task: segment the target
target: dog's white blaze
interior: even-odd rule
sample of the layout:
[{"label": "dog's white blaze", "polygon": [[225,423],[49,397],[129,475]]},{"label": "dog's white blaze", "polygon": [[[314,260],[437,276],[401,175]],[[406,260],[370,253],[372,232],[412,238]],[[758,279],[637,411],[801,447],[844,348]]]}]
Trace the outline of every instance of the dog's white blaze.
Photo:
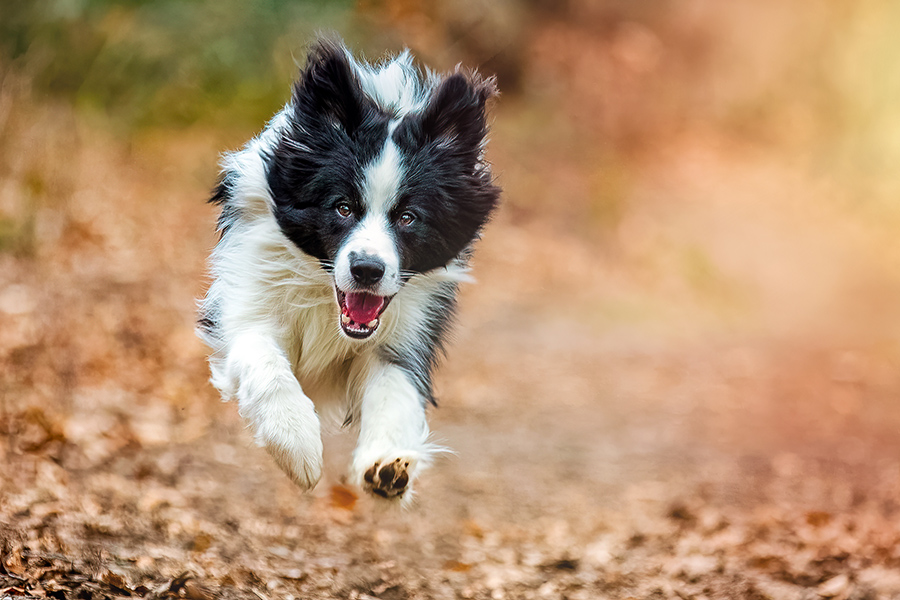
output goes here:
[{"label": "dog's white blaze", "polygon": [[404,175],[404,171],[398,150],[390,135],[397,123],[392,123],[382,153],[363,172],[363,201],[365,205],[365,216],[338,252],[334,269],[336,285],[343,291],[353,290],[356,286],[350,271],[350,253],[367,254],[381,259],[385,265],[385,273],[374,292],[379,295],[390,296],[398,292],[401,284],[400,277],[400,259],[395,240],[390,231],[389,214],[396,202],[399,188]]},{"label": "dog's white blaze", "polygon": [[364,171],[364,179],[363,198],[368,211],[387,215],[396,202],[400,184],[405,174],[398,149],[391,136],[398,123],[393,121],[388,128],[388,135],[381,153]]}]

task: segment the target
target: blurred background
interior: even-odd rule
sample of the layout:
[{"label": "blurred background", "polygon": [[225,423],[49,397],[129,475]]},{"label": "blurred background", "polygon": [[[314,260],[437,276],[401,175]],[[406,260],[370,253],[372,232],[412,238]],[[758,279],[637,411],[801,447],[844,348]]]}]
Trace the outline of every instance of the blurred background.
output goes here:
[{"label": "blurred background", "polygon": [[[165,593],[192,595],[175,576],[186,569],[204,585],[238,597],[252,589],[278,597],[357,593],[377,597],[596,597],[600,594],[793,597],[815,588],[821,597],[890,597],[900,593],[897,512],[900,405],[900,70],[900,4],[892,1],[530,0],[185,1],[32,0],[0,6],[0,526],[6,572],[37,583],[34,556],[62,555],[105,590],[169,585]],[[442,408],[432,413],[433,430],[458,453],[426,476],[415,516],[374,517],[342,483],[340,458],[315,496],[301,496],[252,444],[232,405],[221,405],[206,379],[205,350],[193,335],[195,300],[204,293],[206,256],[215,242],[215,211],[204,203],[217,177],[219,153],[238,148],[283,105],[311,38],[337,31],[357,54],[374,61],[408,47],[425,66],[444,71],[461,62],[497,76],[500,89],[488,155],[504,194],[502,208],[477,249],[474,284],[464,289],[459,331],[437,383]]]}]

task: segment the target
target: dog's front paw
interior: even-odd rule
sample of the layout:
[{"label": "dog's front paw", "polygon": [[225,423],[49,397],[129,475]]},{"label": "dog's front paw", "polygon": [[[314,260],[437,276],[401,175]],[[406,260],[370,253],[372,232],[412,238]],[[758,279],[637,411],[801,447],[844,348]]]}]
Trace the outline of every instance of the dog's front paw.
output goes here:
[{"label": "dog's front paw", "polygon": [[367,492],[384,499],[391,500],[402,500],[404,504],[410,502],[413,495],[412,487],[416,479],[422,470],[429,462],[428,455],[420,452],[400,450],[374,453],[356,453],[351,470],[351,481]]},{"label": "dog's front paw", "polygon": [[266,444],[266,449],[280,467],[298,487],[305,491],[311,490],[318,482],[322,475],[323,464],[321,442],[318,448],[301,449],[295,444],[289,447],[279,444]]},{"label": "dog's front paw", "polygon": [[364,489],[382,498],[390,499],[402,497],[409,487],[411,471],[411,459],[397,458],[392,461],[376,462],[366,470],[363,477],[364,481]]},{"label": "dog's front paw", "polygon": [[315,486],[321,477],[323,468],[323,446],[317,418],[312,414],[312,418],[295,423],[293,427],[287,428],[281,426],[269,427],[257,432],[257,440],[274,459],[279,466],[292,480],[299,487],[305,491],[310,490]]}]

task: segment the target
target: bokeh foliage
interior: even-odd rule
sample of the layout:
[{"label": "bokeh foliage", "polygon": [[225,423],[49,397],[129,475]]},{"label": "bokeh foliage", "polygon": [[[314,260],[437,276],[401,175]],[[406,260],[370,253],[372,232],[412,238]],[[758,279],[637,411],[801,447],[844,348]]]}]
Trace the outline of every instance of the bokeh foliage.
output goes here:
[{"label": "bokeh foliage", "polygon": [[118,127],[173,126],[199,122],[258,126],[284,102],[296,62],[303,62],[304,45],[317,31],[348,31],[351,0],[14,0],[4,6],[0,20],[0,62],[27,74],[36,90],[66,100],[83,109],[98,111]]}]

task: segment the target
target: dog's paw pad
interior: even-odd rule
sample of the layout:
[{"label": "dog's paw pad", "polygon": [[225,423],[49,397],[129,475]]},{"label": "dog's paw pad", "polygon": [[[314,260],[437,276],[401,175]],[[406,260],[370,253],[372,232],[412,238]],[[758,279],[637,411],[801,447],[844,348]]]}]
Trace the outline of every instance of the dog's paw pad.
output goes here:
[{"label": "dog's paw pad", "polygon": [[392,462],[381,463],[377,462],[368,469],[364,475],[365,486],[368,491],[383,498],[390,499],[401,497],[408,490],[410,461],[398,457]]}]

